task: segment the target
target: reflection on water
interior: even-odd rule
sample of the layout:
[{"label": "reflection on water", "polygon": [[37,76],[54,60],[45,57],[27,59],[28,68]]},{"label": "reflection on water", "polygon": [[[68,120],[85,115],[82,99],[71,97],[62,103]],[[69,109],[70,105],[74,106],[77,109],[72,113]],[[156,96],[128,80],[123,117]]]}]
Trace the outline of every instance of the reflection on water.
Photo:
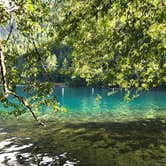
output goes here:
[{"label": "reflection on water", "polygon": [[[28,114],[23,115],[17,119],[10,116],[7,120],[0,119],[0,166],[21,166],[48,166],[104,166],[147,166],[151,165],[156,166],[166,166],[166,160],[166,92],[157,91],[143,92],[141,96],[133,101],[128,103],[123,100],[124,93],[123,92],[108,96],[108,90],[81,88],[76,89],[68,88],[60,89],[55,89],[55,91],[61,104],[70,110],[66,113],[53,113],[46,109],[41,111],[40,119],[45,119],[47,125],[46,127],[38,126]],[[100,102],[95,100],[98,93],[102,97]]]},{"label": "reflection on water", "polygon": [[[39,149],[35,150],[37,147],[33,144],[29,142],[33,141],[29,138],[13,137],[4,140],[0,142],[0,165],[3,166],[24,165],[31,165],[35,166],[42,165],[54,165],[73,166],[80,162],[75,159],[72,160],[74,161],[69,161],[68,158],[68,153],[66,152],[63,153],[58,155],[51,156],[48,154],[43,152],[42,154]],[[39,153],[35,153],[36,150]],[[43,145],[46,146],[48,145]]]},{"label": "reflection on water", "polygon": [[[165,103],[166,95],[166,91],[156,91],[158,90],[151,91],[147,91],[141,92],[139,97],[132,101],[128,102],[124,100],[124,96],[126,92],[120,91],[110,96],[107,94],[111,91],[115,91],[115,89],[108,89],[86,88],[68,88],[55,88],[55,93],[61,106],[67,108],[68,112],[66,113],[59,113],[53,114],[50,110],[44,107],[40,109],[40,113],[43,117],[47,119],[51,118],[56,117],[64,119],[68,118],[72,118],[72,120],[85,118],[90,120],[93,119],[99,119],[116,121],[131,120],[131,121],[143,118],[166,117],[166,101]],[[9,110],[12,108],[4,108],[0,103],[0,112],[5,110]],[[18,87],[18,92],[23,95],[21,87]],[[100,95],[100,100],[96,99]]]},{"label": "reflection on water", "polygon": [[[90,120],[95,118],[99,119],[103,118],[103,120],[114,120],[112,121],[118,120],[116,121],[123,120],[134,120],[143,118],[166,117],[166,101],[165,103],[166,95],[166,91],[156,91],[158,90],[141,92],[139,97],[134,100],[130,102],[128,102],[124,101],[124,97],[125,93],[124,91],[121,91],[110,96],[107,94],[111,91],[113,91],[113,89],[108,89],[86,88],[63,88],[63,90],[60,89],[62,88],[55,88],[55,92],[57,95],[60,103],[68,109],[68,113],[67,114],[59,113],[55,115],[59,117],[59,118],[70,117],[75,117],[75,119],[81,118],[84,117],[91,119]],[[96,100],[96,98],[99,94],[101,96],[101,100]]]},{"label": "reflection on water", "polygon": [[21,165],[36,165],[44,166],[48,165],[63,166],[102,166],[100,165],[109,166],[135,166],[133,165],[142,166],[147,166],[151,165],[158,166],[164,166],[166,163],[166,119],[153,119],[149,120],[144,120],[125,122],[112,122],[108,121],[102,122],[93,122],[83,121],[74,122],[48,121],[46,127],[39,126],[34,123],[26,121],[23,122],[19,121],[17,123],[13,122],[0,123],[1,128],[1,132],[6,134],[0,135],[0,162],[2,166]]}]

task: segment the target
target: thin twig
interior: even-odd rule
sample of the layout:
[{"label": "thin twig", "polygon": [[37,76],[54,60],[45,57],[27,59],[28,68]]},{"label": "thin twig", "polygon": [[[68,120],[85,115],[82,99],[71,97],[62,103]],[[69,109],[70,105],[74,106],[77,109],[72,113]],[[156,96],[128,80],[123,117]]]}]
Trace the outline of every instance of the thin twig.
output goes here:
[{"label": "thin twig", "polygon": [[37,54],[39,58],[39,60],[42,66],[46,73],[48,72],[44,65],[42,61],[41,62],[40,54],[36,45],[34,38],[32,38],[32,42],[35,49],[35,51]]},{"label": "thin twig", "polygon": [[[46,68],[41,60],[39,51],[36,45],[34,38],[32,38],[32,42],[34,46],[37,56],[38,54],[39,60],[43,68],[46,73],[46,77],[47,76],[49,81],[52,82],[52,77],[51,79],[50,75],[47,74],[48,72],[47,68]],[[58,101],[57,97],[55,94],[54,96],[55,98],[58,103]]]},{"label": "thin twig", "polygon": [[8,40],[9,40],[12,33],[14,27],[13,22],[12,22],[9,33],[8,34],[7,38],[4,43],[7,44]]}]

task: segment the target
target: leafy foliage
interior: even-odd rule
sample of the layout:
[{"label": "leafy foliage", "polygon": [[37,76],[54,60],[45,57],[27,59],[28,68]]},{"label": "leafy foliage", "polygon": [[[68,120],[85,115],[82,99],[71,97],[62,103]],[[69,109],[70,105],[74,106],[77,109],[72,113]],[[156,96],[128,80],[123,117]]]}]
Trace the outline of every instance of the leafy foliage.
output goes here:
[{"label": "leafy foliage", "polygon": [[92,83],[96,81],[105,81],[111,86],[119,86],[128,89],[134,87],[138,89],[146,89],[155,87],[165,81],[165,76],[166,70],[165,66],[166,60],[166,32],[165,25],[166,5],[164,1],[157,0],[153,1],[146,0],[142,1],[137,0],[131,1],[99,1],[95,0],[89,1],[76,0],[64,3],[61,15],[61,19],[58,28],[60,29],[58,38],[62,39],[73,47],[73,61],[74,75],[79,75],[87,80],[87,82]]},{"label": "leafy foliage", "polygon": [[[5,3],[1,0],[0,3],[0,25],[8,30],[8,34],[2,42],[3,46],[3,50],[5,57],[5,63],[7,71],[6,79],[8,88],[17,94],[17,84],[25,85],[23,88],[26,100],[33,106],[34,110],[39,110],[41,105],[49,106],[59,111],[53,89],[53,77],[57,76],[52,74],[68,75],[72,74],[72,78],[82,82],[83,78],[90,84],[102,84],[113,87],[118,86],[126,89],[135,88],[139,90],[152,88],[157,86],[166,82],[166,5],[164,1],[160,0],[134,0],[130,1],[126,0],[117,0],[113,1],[107,0],[83,0],[58,1],[40,0],[28,0],[8,1]],[[13,105],[8,98],[4,99],[4,94],[1,94],[2,103],[14,106],[18,116],[20,112],[26,112],[24,106],[20,103]],[[129,100],[130,93],[127,93],[125,98]],[[43,82],[40,78],[43,75],[45,78]]]},{"label": "leafy foliage", "polygon": [[[1,100],[5,106],[6,105],[12,107],[13,109],[12,113],[17,116],[25,112],[28,108],[33,110],[35,112],[40,109],[41,106],[45,105],[56,110],[59,109],[56,97],[53,89],[54,85],[49,81],[42,83],[38,80],[38,75],[43,72],[48,73],[56,68],[55,62],[56,58],[51,52],[47,45],[43,46],[45,40],[47,36],[49,41],[49,23],[51,16],[50,9],[51,1],[44,1],[40,0],[36,1],[31,0],[25,1],[20,0],[18,1],[11,1],[6,7],[4,1],[2,4],[0,10],[4,12],[0,14],[2,18],[0,22],[5,27],[9,27],[10,31],[7,37],[2,42],[3,46],[3,52],[5,56],[5,64],[7,71],[6,79],[9,90],[12,91],[17,100],[11,100],[10,92],[8,97],[4,99],[4,93],[1,93]],[[24,95],[20,97],[15,94],[20,95],[17,89],[20,89],[16,86],[21,84],[24,85],[22,88]]]}]

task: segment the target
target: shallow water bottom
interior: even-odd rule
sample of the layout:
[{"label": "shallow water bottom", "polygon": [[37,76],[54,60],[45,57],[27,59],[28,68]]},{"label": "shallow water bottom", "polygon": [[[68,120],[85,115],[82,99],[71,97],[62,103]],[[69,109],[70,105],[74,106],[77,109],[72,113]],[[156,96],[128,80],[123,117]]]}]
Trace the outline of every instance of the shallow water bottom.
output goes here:
[{"label": "shallow water bottom", "polygon": [[42,166],[76,166],[74,165],[83,166],[147,166],[151,165],[156,166],[162,166],[166,165],[166,119],[162,118],[155,118],[153,119],[142,119],[130,121],[120,121],[122,122],[105,120],[90,120],[80,119],[76,120],[68,119],[69,120],[56,119],[47,121],[45,127],[37,125],[34,121],[12,120],[5,120],[0,122],[0,165],[3,166],[23,165]]}]

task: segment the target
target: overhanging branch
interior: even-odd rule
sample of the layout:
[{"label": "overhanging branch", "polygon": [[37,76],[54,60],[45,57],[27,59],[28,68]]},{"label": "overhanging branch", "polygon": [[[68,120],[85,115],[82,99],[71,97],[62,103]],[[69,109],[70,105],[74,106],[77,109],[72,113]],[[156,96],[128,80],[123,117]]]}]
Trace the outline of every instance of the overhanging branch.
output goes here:
[{"label": "overhanging branch", "polygon": [[9,94],[10,95],[14,97],[22,103],[31,113],[34,119],[38,122],[39,122],[40,125],[44,125],[41,121],[40,123],[37,117],[33,111],[31,105],[22,97],[18,95],[14,92],[9,90],[7,84],[6,74],[7,72],[6,73],[5,59],[4,57],[1,42],[0,45],[0,68],[1,72],[2,82],[3,93],[6,98]]}]

